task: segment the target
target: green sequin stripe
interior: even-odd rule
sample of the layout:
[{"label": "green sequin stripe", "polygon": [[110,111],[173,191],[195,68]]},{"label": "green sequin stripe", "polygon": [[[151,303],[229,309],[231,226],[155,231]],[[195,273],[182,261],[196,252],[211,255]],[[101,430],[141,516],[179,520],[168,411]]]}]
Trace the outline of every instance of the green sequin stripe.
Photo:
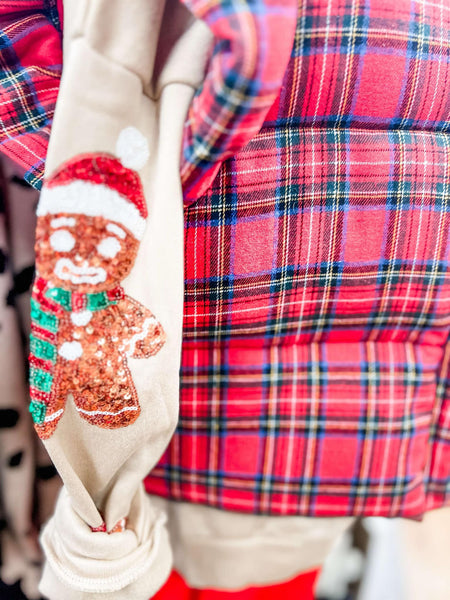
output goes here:
[{"label": "green sequin stripe", "polygon": [[49,314],[45,312],[41,309],[40,304],[36,300],[32,298],[31,301],[31,317],[32,321],[40,326],[45,329],[53,333],[56,333],[58,329],[58,319],[56,315]]},{"label": "green sequin stripe", "polygon": [[53,379],[53,375],[50,373],[36,367],[30,366],[30,385],[38,390],[46,393],[50,393],[52,385]]},{"label": "green sequin stripe", "polygon": [[38,401],[32,400],[29,406],[29,411],[35,424],[42,424],[45,420],[45,416],[47,408],[44,403]]},{"label": "green sequin stripe", "polygon": [[93,311],[104,309],[113,304],[115,304],[118,302],[115,300],[110,300],[105,292],[90,294],[87,295],[87,309]]},{"label": "green sequin stripe", "polygon": [[[95,311],[101,310],[113,304],[117,304],[117,300],[110,300],[106,292],[100,292],[98,293],[86,294],[86,310]],[[59,288],[51,288],[44,294],[49,298],[58,303],[65,311],[72,311],[72,292]]]},{"label": "green sequin stripe", "polygon": [[60,288],[50,288],[44,295],[55,300],[67,311],[71,311],[71,292]]},{"label": "green sequin stripe", "polygon": [[31,352],[35,357],[49,361],[55,363],[57,359],[57,354],[56,347],[51,343],[47,341],[37,338],[33,333],[30,337],[30,348]]}]

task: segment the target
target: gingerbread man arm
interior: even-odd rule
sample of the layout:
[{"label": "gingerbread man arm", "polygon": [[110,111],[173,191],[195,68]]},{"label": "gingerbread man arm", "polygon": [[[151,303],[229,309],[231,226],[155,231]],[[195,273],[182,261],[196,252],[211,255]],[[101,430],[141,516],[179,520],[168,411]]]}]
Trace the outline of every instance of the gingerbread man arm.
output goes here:
[{"label": "gingerbread man arm", "polygon": [[127,356],[134,358],[147,358],[157,353],[165,342],[165,333],[161,325],[151,311],[137,301],[125,295],[118,303],[116,307],[119,311],[122,324],[121,335],[123,342],[123,350]]}]

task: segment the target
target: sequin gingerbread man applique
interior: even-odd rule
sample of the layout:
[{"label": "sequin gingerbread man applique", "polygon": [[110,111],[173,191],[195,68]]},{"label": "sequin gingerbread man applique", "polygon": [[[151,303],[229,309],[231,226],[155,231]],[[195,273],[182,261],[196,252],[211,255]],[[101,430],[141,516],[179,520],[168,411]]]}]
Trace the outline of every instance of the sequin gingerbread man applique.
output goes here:
[{"label": "sequin gingerbread man applique", "polygon": [[[78,156],[66,163],[45,182],[37,210],[36,251],[37,276],[32,292],[32,333],[30,343],[30,410],[39,436],[44,440],[51,436],[63,414],[68,394],[72,394],[76,408],[82,418],[94,425],[104,428],[117,428],[129,425],[139,417],[140,409],[136,391],[126,358],[147,358],[157,353],[166,341],[162,327],[150,310],[134,299],[126,295],[120,283],[131,271],[146,224],[147,208],[139,175],[131,166],[138,169],[149,155],[145,139],[135,128],[126,128],[119,137],[118,152],[122,161],[110,154],[92,154]],[[135,147],[141,152],[132,153]]]}]

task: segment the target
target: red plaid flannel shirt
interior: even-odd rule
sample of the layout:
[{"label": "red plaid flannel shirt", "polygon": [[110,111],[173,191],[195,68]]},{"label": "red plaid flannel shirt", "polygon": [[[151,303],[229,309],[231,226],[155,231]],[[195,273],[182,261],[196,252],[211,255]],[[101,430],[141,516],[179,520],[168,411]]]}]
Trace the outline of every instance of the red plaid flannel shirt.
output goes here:
[{"label": "red plaid flannel shirt", "polygon": [[0,3],[0,149],[26,170],[25,179],[34,187],[41,188],[51,123],[59,87],[62,60],[61,29],[56,2],[55,0],[8,0]]},{"label": "red plaid flannel shirt", "polygon": [[[186,202],[185,233],[186,287],[179,426],[168,449],[146,481],[147,491],[176,499],[229,509],[269,514],[419,516],[425,511],[448,503],[450,498],[450,266],[450,148],[448,140],[450,125],[450,11],[438,3],[378,0],[356,5],[338,0],[301,1],[294,44],[282,85],[281,80],[292,41],[293,3],[234,2],[185,2],[214,32],[217,44],[204,86],[195,97],[185,129],[182,172]],[[39,186],[60,68],[60,29],[54,2],[11,1],[0,4],[2,24],[2,150],[26,165],[28,181]],[[47,45],[45,52],[25,42],[40,34]]]}]

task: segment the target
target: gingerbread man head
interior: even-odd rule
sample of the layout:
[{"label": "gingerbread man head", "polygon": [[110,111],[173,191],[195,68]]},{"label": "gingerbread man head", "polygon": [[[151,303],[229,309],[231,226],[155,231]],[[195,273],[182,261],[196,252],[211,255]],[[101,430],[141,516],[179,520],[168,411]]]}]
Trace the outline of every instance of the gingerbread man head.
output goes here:
[{"label": "gingerbread man head", "polygon": [[113,289],[130,273],[145,228],[147,212],[141,181],[135,169],[142,167],[148,157],[148,148],[145,138],[134,128],[130,127],[122,131],[118,141],[117,152],[120,159],[108,154],[92,154],[80,156],[66,163],[46,181],[37,210],[38,220],[36,234],[36,261],[38,274],[54,286],[82,293],[93,293]]}]

